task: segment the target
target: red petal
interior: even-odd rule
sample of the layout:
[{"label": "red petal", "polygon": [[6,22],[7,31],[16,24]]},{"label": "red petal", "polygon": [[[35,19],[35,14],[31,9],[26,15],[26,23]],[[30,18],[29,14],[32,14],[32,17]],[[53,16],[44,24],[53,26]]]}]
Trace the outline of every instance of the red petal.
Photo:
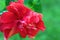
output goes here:
[{"label": "red petal", "polygon": [[1,24],[0,29],[1,27],[1,31],[3,31],[7,29],[10,29],[16,26],[16,25],[13,21],[13,23]]},{"label": "red petal", "polygon": [[4,34],[5,39],[3,40],[8,40],[9,35],[8,37],[10,30],[11,29],[7,30],[6,30],[3,32]]},{"label": "red petal", "polygon": [[13,13],[18,17],[18,13],[19,13],[17,9],[14,7],[14,2],[11,6],[7,6],[7,10]]},{"label": "red petal", "polygon": [[4,33],[5,40],[9,40],[7,39],[14,35],[18,33],[18,31],[13,28],[14,29],[8,30],[10,29],[5,30]]},{"label": "red petal", "polygon": [[[42,18],[42,14],[34,12],[32,12],[32,16],[30,20],[30,21],[34,23],[38,23]],[[33,19],[34,19],[34,20],[33,21]]]},{"label": "red petal", "polygon": [[32,16],[30,20],[30,22],[37,23],[39,22],[39,17],[35,16]]},{"label": "red petal", "polygon": [[43,21],[39,21],[39,24],[38,22],[36,26],[38,26],[36,27],[43,31],[45,30],[44,22]]},{"label": "red petal", "polygon": [[9,33],[9,36],[7,37],[10,37],[18,33],[18,29],[17,31],[16,27],[13,27]]},{"label": "red petal", "polygon": [[18,28],[19,34],[20,32],[21,37],[25,38],[27,34],[27,32],[25,28]]},{"label": "red petal", "polygon": [[25,16],[27,17],[23,17],[23,19],[28,25],[30,22],[30,18],[32,17],[29,16]]},{"label": "red petal", "polygon": [[1,16],[1,22],[4,23],[8,23],[13,22],[17,19],[15,15],[13,13],[9,12],[4,12]]},{"label": "red petal", "polygon": [[30,9],[29,9],[22,4],[18,3],[14,3],[10,4],[7,8],[7,10],[14,13],[20,18],[21,18],[26,15],[27,15],[28,12],[29,14]]},{"label": "red petal", "polygon": [[30,38],[34,38],[39,31],[40,30],[34,27],[32,27],[28,29],[28,35]]},{"label": "red petal", "polygon": [[18,29],[17,31],[16,27],[12,27],[11,29],[6,29],[3,31],[5,39],[8,40],[8,38],[9,38],[14,35],[18,33]]},{"label": "red petal", "polygon": [[39,22],[36,24],[37,28],[38,28],[43,31],[45,30],[44,22],[43,22],[42,18],[42,14],[38,14],[37,17],[39,17]]}]

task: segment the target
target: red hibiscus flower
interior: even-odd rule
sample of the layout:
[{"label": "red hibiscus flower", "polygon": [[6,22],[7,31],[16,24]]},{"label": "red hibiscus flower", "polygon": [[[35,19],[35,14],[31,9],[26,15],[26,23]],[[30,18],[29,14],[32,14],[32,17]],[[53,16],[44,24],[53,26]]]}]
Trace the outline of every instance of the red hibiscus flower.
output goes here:
[{"label": "red hibiscus flower", "polygon": [[24,7],[23,1],[25,0],[18,0],[18,2],[11,2],[9,6],[7,6],[7,10],[9,11],[3,13],[0,17],[0,31],[4,33],[5,40],[8,40],[8,38],[16,34],[17,33],[18,33],[22,36],[21,37],[25,38],[27,35],[31,38],[35,37],[35,36],[40,30],[44,31],[45,29],[44,22],[43,24],[42,18],[42,14],[38,13],[35,12],[25,6]]}]

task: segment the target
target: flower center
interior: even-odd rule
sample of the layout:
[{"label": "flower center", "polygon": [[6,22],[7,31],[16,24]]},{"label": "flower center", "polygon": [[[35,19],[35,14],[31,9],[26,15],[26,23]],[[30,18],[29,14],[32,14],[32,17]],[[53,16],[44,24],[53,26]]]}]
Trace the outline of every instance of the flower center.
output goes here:
[{"label": "flower center", "polygon": [[20,28],[25,28],[23,27],[27,25],[27,23],[25,21],[17,20],[17,26]]}]

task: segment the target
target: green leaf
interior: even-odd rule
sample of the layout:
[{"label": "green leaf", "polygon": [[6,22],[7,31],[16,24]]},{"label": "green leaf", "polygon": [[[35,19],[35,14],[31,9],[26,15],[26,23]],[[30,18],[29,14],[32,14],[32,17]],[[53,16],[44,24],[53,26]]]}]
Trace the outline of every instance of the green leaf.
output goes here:
[{"label": "green leaf", "polygon": [[0,0],[0,12],[4,10],[6,6],[5,4],[5,0]]}]

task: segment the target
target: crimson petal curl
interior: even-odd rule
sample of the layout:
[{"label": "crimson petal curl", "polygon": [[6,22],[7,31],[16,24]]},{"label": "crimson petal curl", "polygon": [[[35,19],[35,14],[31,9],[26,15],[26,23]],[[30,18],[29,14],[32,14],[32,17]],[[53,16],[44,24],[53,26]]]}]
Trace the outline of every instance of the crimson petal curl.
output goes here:
[{"label": "crimson petal curl", "polygon": [[4,37],[5,39],[3,40],[8,40],[9,35],[8,37],[10,30],[11,29],[6,30],[8,29],[4,30],[3,34],[4,32]]},{"label": "crimson petal curl", "polygon": [[7,39],[9,38],[15,34],[19,33],[18,32],[18,30],[15,30],[17,29],[13,27],[12,29],[7,29],[3,31],[4,35],[4,39],[5,38],[4,40],[9,40]]},{"label": "crimson petal curl", "polygon": [[18,32],[15,28],[16,28],[16,23],[12,22],[14,23],[2,23],[0,27],[2,33],[3,31],[5,40],[9,40],[7,39],[9,38]]},{"label": "crimson petal curl", "polygon": [[25,38],[27,34],[27,32],[25,28],[19,28],[17,29],[19,33],[22,38]]},{"label": "crimson petal curl", "polygon": [[21,18],[26,15],[28,15],[28,13],[32,10],[28,8],[24,6],[25,5],[18,3],[14,3],[14,2],[8,6],[7,9],[9,11],[13,13],[20,18]]},{"label": "crimson petal curl", "polygon": [[13,13],[9,12],[4,12],[1,16],[1,23],[10,23],[15,21],[16,19],[16,17]]},{"label": "crimson petal curl", "polygon": [[13,29],[11,28],[16,27],[16,23],[14,22],[12,23],[1,23],[1,26],[0,27],[2,32],[7,29]]},{"label": "crimson petal curl", "polygon": [[36,24],[37,28],[43,31],[45,30],[45,27],[43,21],[38,21],[40,22]]}]

